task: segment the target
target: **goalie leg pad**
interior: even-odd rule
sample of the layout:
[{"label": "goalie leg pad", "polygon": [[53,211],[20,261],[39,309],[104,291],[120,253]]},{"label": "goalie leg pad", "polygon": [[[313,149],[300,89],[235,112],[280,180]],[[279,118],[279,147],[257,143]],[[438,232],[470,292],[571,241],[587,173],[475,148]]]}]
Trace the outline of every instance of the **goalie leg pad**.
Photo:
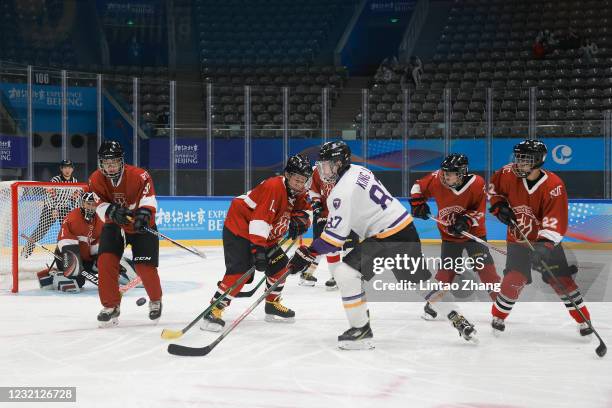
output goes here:
[{"label": "goalie leg pad", "polygon": [[65,277],[61,272],[53,275],[53,286],[59,291],[69,293],[76,293],[80,292],[80,288],[75,280]]},{"label": "goalie leg pad", "polygon": [[41,289],[53,289],[53,277],[50,273],[48,268],[37,272],[37,276],[39,283]]}]

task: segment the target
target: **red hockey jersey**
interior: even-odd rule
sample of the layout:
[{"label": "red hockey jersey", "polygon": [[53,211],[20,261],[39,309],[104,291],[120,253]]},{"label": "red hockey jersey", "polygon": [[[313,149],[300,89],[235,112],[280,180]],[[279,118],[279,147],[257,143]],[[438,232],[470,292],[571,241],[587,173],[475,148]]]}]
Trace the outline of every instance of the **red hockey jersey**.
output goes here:
[{"label": "red hockey jersey", "polygon": [[[152,177],[142,168],[129,165],[125,165],[124,170],[117,187],[113,186],[110,180],[102,174],[100,170],[96,170],[90,177],[89,182],[89,189],[97,195],[100,201],[96,210],[97,215],[105,222],[112,222],[105,216],[110,203],[116,203],[131,210],[134,210],[141,207],[145,207],[152,211],[152,216],[150,224],[151,228],[154,224],[157,205]],[[130,234],[134,232],[133,226],[129,224],[121,227]]]},{"label": "red hockey jersey", "polygon": [[320,201],[323,206],[323,210],[321,214],[322,217],[327,217],[328,213],[327,203],[327,199],[329,196],[331,191],[335,185],[335,183],[328,183],[322,180],[319,174],[318,168],[315,165],[313,173],[312,180],[310,189],[309,194],[311,201]]},{"label": "red hockey jersey", "polygon": [[104,222],[97,217],[92,218],[91,222],[87,222],[82,215],[80,208],[76,208],[69,212],[62,224],[57,238],[58,242],[57,245],[60,252],[65,246],[75,245],[79,246],[81,259],[85,261],[91,261],[98,253],[99,240]]},{"label": "red hockey jersey", "polygon": [[[518,226],[531,242],[543,237],[559,244],[567,230],[568,220],[568,198],[566,189],[562,180],[554,173],[542,170],[544,174],[533,187],[529,188],[526,179],[520,178],[513,173],[511,163],[496,172],[492,177],[488,192],[490,201],[492,205],[503,199],[508,201],[516,216]],[[512,228],[508,228],[507,240],[513,242],[522,241],[520,234]]]},{"label": "red hockey jersey", "polygon": [[234,234],[249,240],[254,244],[268,247],[274,245],[287,233],[291,212],[297,210],[309,210],[310,206],[306,200],[307,194],[301,194],[294,198],[289,197],[283,176],[276,176],[267,179],[245,194],[237,197],[232,200],[224,225]]},{"label": "red hockey jersey", "polygon": [[[473,224],[469,231],[471,234],[481,237],[486,235],[485,217],[486,203],[485,183],[482,177],[474,174],[468,174],[469,179],[459,191],[443,184],[440,178],[440,169],[416,181],[411,190],[411,197],[423,196],[427,198],[434,198],[438,208],[438,213],[437,218],[448,224],[454,223],[455,217],[459,214],[465,214],[472,220]],[[445,226],[438,224],[438,228],[440,232],[442,240],[447,241],[466,241],[468,238],[454,236],[448,233]]]}]

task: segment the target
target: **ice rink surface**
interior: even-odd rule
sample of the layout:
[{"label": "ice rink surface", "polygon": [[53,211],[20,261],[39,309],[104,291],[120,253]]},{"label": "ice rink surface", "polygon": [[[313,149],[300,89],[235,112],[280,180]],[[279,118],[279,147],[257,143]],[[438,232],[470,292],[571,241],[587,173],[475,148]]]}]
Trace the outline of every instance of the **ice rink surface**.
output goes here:
[{"label": "ice rink surface", "polygon": [[[564,407],[612,407],[612,353],[600,360],[595,354],[596,340],[582,340],[561,302],[519,302],[508,320],[504,337],[494,338],[490,331],[490,302],[461,303],[461,310],[477,326],[480,345],[464,342],[447,320],[428,322],[421,320],[422,303],[369,303],[376,346],[374,351],[340,351],[336,345],[336,337],[348,328],[338,292],[326,292],[323,285],[329,273],[320,269],[316,288],[298,287],[296,277],[290,277],[284,292],[284,304],[297,311],[295,324],[265,323],[262,304],[207,357],[176,357],[166,352],[168,342],[160,338],[162,328],[180,329],[205,308],[224,270],[221,248],[205,248],[209,258],[205,261],[179,249],[162,248],[160,271],[164,290],[163,315],[157,326],[148,321],[148,306],[137,307],[135,300],[144,295],[144,289],[133,289],[123,299],[119,327],[99,330],[95,317],[101,308],[95,286],[75,295],[41,291],[35,281],[23,282],[18,295],[1,292],[0,379],[1,386],[77,386],[77,403],[52,403],[52,407],[208,407],[231,408],[392,407],[471,408]],[[587,301],[594,325],[610,346],[612,342],[612,303]],[[202,331],[196,326],[176,342],[187,345],[204,347],[218,335]],[[233,321],[256,297],[234,301],[223,318]],[[18,408],[43,404],[17,403]]]}]

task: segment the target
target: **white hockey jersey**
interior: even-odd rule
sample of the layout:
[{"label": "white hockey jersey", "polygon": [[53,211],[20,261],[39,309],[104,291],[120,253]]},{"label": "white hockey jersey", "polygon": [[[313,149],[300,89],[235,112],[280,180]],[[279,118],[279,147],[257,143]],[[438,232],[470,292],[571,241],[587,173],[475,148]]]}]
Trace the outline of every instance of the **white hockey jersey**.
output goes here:
[{"label": "white hockey jersey", "polygon": [[349,169],[344,173],[332,190],[327,200],[327,206],[329,213],[326,226],[320,237],[324,242],[341,248],[351,231],[357,233],[362,240],[371,237],[384,238],[401,230],[413,221],[411,214],[397,199],[393,197],[372,172],[364,167],[352,164]]}]

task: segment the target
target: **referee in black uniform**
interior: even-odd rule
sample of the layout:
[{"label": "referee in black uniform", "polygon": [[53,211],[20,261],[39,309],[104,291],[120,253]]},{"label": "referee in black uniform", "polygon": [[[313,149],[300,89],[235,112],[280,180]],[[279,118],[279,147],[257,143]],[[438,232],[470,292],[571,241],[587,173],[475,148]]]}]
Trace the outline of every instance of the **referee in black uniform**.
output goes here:
[{"label": "referee in black uniform", "polygon": [[[39,222],[37,227],[31,235],[32,239],[37,242],[41,240],[47,233],[53,224],[58,220],[62,222],[69,212],[76,207],[77,203],[73,196],[72,191],[64,191],[59,188],[54,196],[47,195],[40,218]],[[59,183],[78,183],[77,179],[73,176],[74,168],[73,162],[69,160],[63,160],[59,166],[60,173],[51,178],[50,182]],[[31,255],[35,246],[32,242],[28,242],[22,251],[22,255],[25,259]]]}]

